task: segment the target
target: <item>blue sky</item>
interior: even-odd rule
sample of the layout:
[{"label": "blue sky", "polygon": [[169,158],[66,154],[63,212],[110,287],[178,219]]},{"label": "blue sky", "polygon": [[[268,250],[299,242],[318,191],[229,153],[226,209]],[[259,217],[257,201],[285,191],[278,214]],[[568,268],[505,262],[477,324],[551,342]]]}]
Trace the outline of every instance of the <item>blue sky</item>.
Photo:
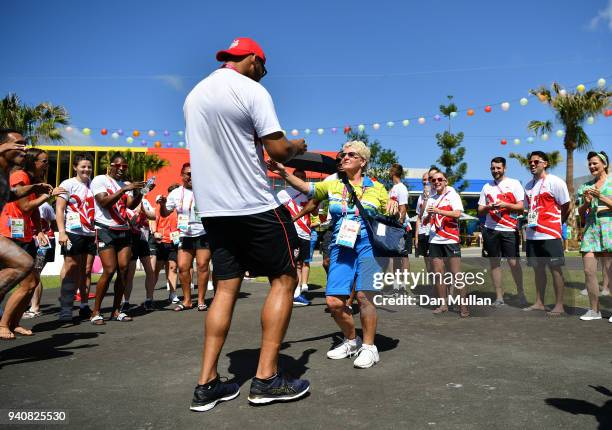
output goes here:
[{"label": "blue sky", "polygon": [[[67,107],[75,126],[94,128],[90,138],[75,132],[72,141],[111,144],[111,137],[101,137],[94,129],[182,130],[182,104],[189,89],[218,66],[214,52],[227,47],[235,36],[253,36],[266,51],[268,74],[262,82],[271,93],[284,129],[314,130],[307,138],[310,149],[336,150],[343,141],[341,133],[331,134],[330,127],[364,123],[370,136],[396,152],[405,167],[423,167],[435,162],[440,153],[433,136],[447,125],[432,118],[451,93],[460,109],[475,108],[476,114],[469,119],[463,112],[453,122],[453,129],[465,132],[469,178],[487,178],[490,157],[516,152],[562,149],[561,140],[553,135],[548,142],[525,143],[529,119],[550,119],[552,113],[532,97],[524,108],[517,101],[531,88],[557,81],[572,88],[604,76],[612,87],[612,0],[585,0],[581,2],[535,1],[492,2],[488,1],[324,1],[297,2],[108,1],[101,2],[4,0],[2,10],[15,19],[3,21],[5,52],[13,53],[0,70],[0,95],[15,91],[28,104],[47,100]],[[595,147],[612,152],[612,119],[601,117],[594,125],[586,126]],[[511,101],[508,113],[493,105],[493,113],[484,113],[482,105]],[[511,160],[509,174],[524,179],[528,174]],[[586,172],[583,154],[577,154],[576,175]],[[418,125],[416,117],[427,117],[425,125]],[[408,128],[400,124],[404,118],[412,119]],[[370,126],[377,121],[382,125],[377,132]],[[326,129],[321,137],[315,131],[319,126]],[[499,144],[503,137],[510,142],[504,147]],[[392,129],[384,125],[391,120],[396,123]],[[521,145],[513,145],[514,138],[521,138]],[[179,141],[178,135],[163,140]],[[564,167],[554,172],[564,176]]]}]

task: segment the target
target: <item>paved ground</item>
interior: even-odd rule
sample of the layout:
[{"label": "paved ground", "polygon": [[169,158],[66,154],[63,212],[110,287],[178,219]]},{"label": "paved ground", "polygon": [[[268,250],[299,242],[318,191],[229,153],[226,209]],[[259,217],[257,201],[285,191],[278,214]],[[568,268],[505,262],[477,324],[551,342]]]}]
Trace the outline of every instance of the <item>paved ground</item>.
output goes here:
[{"label": "paved ground", "polygon": [[[57,289],[44,292],[45,316],[25,324],[33,327],[37,335],[0,344],[0,366],[1,408],[68,409],[71,428],[183,429],[190,428],[407,428],[411,429],[538,428],[612,428],[612,345],[610,341],[612,326],[607,321],[579,322],[575,316],[552,319],[535,312],[526,313],[510,306],[501,310],[475,309],[472,318],[462,321],[454,312],[438,317],[422,307],[390,307],[380,309],[378,345],[382,361],[370,370],[354,370],[351,360],[329,361],[324,355],[339,334],[325,309],[322,289],[312,292],[313,306],[295,309],[281,359],[284,369],[312,381],[312,395],[299,402],[251,408],[246,401],[250,379],[255,373],[259,339],[259,311],[267,286],[248,282],[237,305],[233,325],[220,362],[221,373],[242,386],[242,396],[203,414],[191,413],[188,409],[200,362],[203,314],[194,310],[178,313],[166,309],[137,317],[133,323],[111,323],[97,328],[87,323],[59,328],[54,317]],[[143,297],[142,277],[135,287],[134,298]],[[158,298],[166,297],[165,289],[156,291]]]}]

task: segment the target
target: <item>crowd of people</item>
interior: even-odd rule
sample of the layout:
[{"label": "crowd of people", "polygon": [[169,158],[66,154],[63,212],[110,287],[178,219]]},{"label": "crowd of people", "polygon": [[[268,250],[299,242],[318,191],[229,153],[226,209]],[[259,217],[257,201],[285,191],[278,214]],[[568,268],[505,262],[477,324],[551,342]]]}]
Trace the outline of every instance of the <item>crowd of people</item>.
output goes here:
[{"label": "crowd of people", "polygon": [[[367,220],[376,214],[394,217],[414,240],[415,257],[423,257],[428,273],[457,275],[461,270],[459,219],[465,210],[459,193],[450,185],[444,171],[433,167],[423,175],[423,191],[416,204],[417,222],[413,231],[409,220],[408,191],[402,181],[404,169],[399,163],[390,167],[391,189],[366,174],[371,151],[362,141],[347,141],[336,156],[337,172],[318,183],[307,182],[305,171],[287,169],[284,164],[307,149],[304,139],[288,140],[280,127],[271,96],[259,82],[266,74],[266,56],[254,40],[241,37],[215,56],[223,65],[197,84],[185,101],[186,136],[194,169],[187,163],[180,168],[181,182],[160,193],[152,204],[143,197],[155,184],[130,177],[126,158],[118,153],[109,158],[108,173],[93,177],[93,161],[86,154],[73,157],[74,176],[55,188],[44,183],[49,158],[43,149],[26,148],[26,139],[17,129],[0,131],[0,298],[18,284],[6,303],[0,324],[0,338],[9,339],[33,333],[20,325],[21,318],[40,315],[40,273],[52,252],[55,224],[64,261],[61,276],[59,320],[72,321],[75,293],[80,295],[79,316],[103,326],[102,301],[115,274],[111,321],[130,322],[129,303],[137,259],[145,270],[145,310],[154,311],[154,292],[162,267],[166,274],[170,302],[178,313],[196,306],[199,311],[207,311],[201,369],[190,410],[203,411],[239,396],[239,385],[221,381],[216,367],[231,323],[234,307],[244,276],[266,276],[271,284],[261,312],[262,339],[259,361],[247,400],[255,405],[297,399],[309,392],[310,382],[288,376],[278,366],[279,352],[294,306],[307,306],[308,274],[317,235],[319,205],[327,203],[327,230],[320,241],[326,275],[326,306],[344,339],[327,352],[327,357],[336,360],[354,357],[353,366],[366,369],[381,361],[375,342],[378,315],[374,297],[382,292],[372,282],[377,273],[410,269],[413,240],[406,240],[403,256],[393,259],[379,259]],[[524,311],[546,311],[551,317],[564,314],[564,297],[562,225],[569,216],[570,195],[564,181],[548,172],[549,160],[544,152],[534,151],[528,156],[532,179],[525,185],[507,176],[506,159],[496,156],[490,163],[492,180],[483,187],[478,204],[478,214],[487,218],[483,227],[483,256],[488,257],[497,306],[503,306],[502,258],[507,261]],[[581,186],[576,195],[579,216],[586,226],[580,248],[591,307],[581,320],[601,319],[597,270],[599,260],[612,279],[612,184],[608,178],[609,158],[604,151],[593,151],[586,156],[593,180]],[[437,315],[451,311],[450,297],[459,296],[458,314],[469,318],[468,289],[450,285],[438,277],[433,288],[438,300],[432,312]],[[519,250],[519,230],[522,218],[526,224],[526,255],[535,275],[536,299],[530,307],[525,294]],[[87,305],[94,255],[100,258],[103,272],[97,282],[93,310]],[[547,269],[552,277],[556,300],[552,310],[544,306]],[[290,186],[277,194],[272,192],[266,170],[280,175]],[[211,278],[214,285],[214,298],[209,309],[204,300]],[[357,336],[353,313],[359,313],[363,337]],[[389,287],[395,295],[407,286],[395,281]],[[192,284],[198,284],[197,306],[191,301]],[[180,281],[183,300],[175,293]],[[55,200],[54,211],[47,203]]]}]

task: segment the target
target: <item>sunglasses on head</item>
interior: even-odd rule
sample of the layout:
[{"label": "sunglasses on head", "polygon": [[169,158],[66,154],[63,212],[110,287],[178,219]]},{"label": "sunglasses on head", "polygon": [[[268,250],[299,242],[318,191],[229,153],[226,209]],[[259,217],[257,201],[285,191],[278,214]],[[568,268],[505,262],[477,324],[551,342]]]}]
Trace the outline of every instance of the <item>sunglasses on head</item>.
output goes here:
[{"label": "sunglasses on head", "polygon": [[352,152],[342,152],[338,155],[341,160],[345,158],[344,157],[348,156],[349,158],[353,158],[355,159],[361,156],[358,153],[354,152],[350,151]]},{"label": "sunglasses on head", "polygon": [[126,163],[113,163],[110,165],[116,168],[128,169],[128,164]]}]

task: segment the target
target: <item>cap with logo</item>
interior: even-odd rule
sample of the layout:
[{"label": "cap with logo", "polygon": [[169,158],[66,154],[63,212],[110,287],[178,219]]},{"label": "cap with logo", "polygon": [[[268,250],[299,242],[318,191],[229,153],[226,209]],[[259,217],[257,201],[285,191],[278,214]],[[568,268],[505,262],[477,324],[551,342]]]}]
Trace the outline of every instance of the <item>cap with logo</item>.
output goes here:
[{"label": "cap with logo", "polygon": [[242,37],[234,39],[228,49],[217,52],[216,57],[217,61],[226,61],[229,56],[243,56],[247,55],[254,54],[258,57],[265,63],[266,59],[265,55],[262,49],[257,42],[250,38]]}]

